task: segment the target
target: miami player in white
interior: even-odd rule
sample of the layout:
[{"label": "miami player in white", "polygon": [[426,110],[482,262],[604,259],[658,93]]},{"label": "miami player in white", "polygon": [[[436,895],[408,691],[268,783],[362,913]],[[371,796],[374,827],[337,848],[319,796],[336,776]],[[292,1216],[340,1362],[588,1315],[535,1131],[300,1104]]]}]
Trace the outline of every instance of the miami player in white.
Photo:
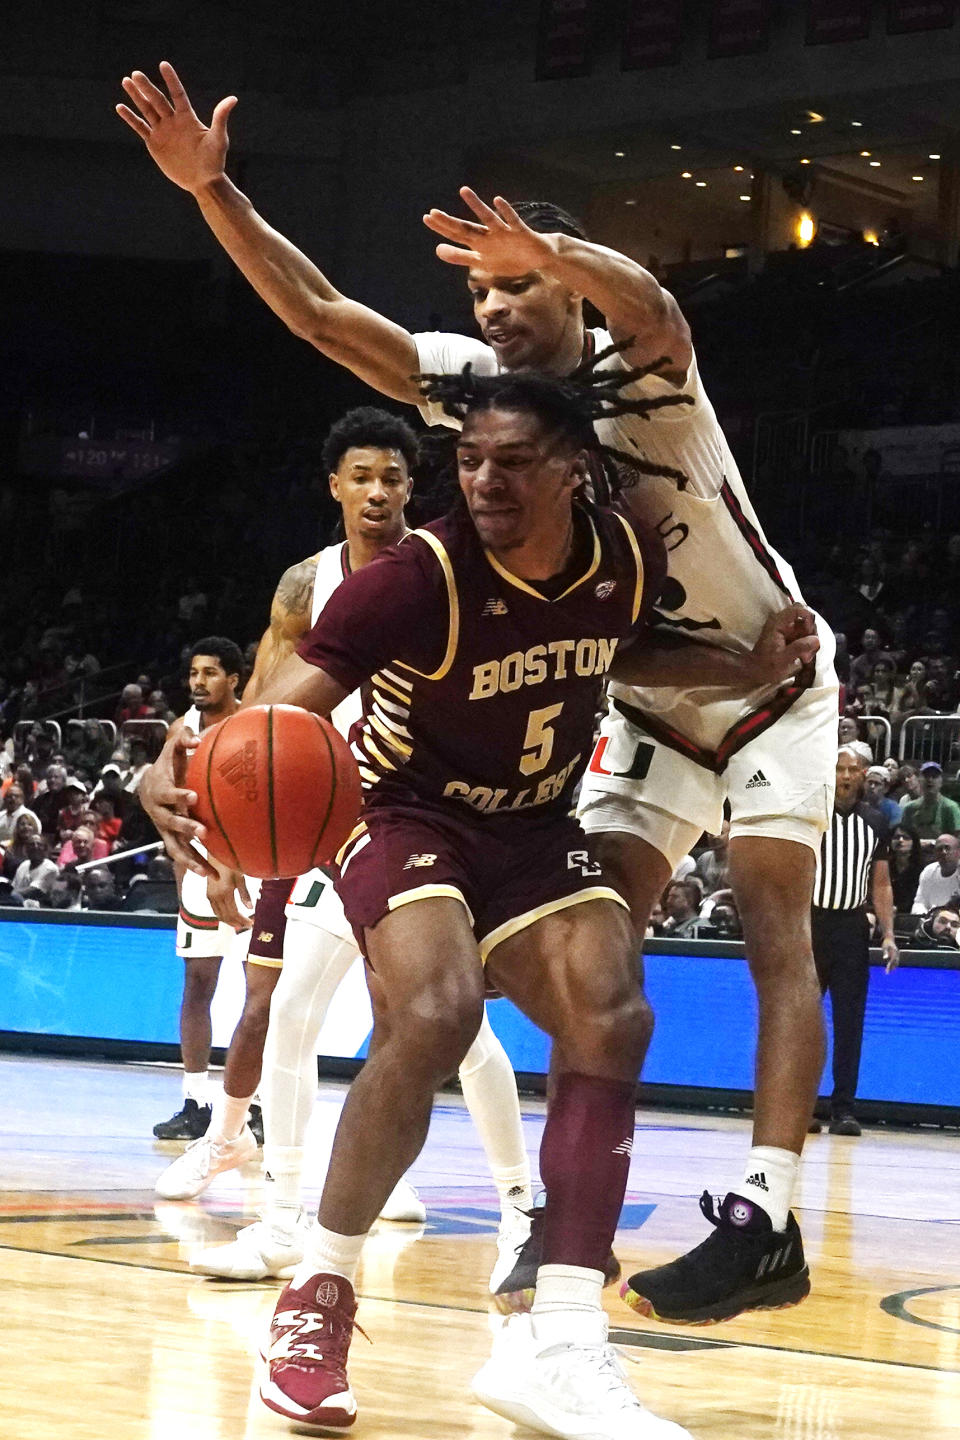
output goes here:
[{"label": "miami player in white", "polygon": [[[630,453],[650,473],[628,493],[628,504],[661,531],[670,554],[670,574],[658,609],[664,626],[682,641],[749,651],[769,618],[799,594],[791,570],[767,545],[700,380],[687,325],[675,301],[647,271],[624,255],[587,241],[571,219],[551,205],[486,205],[470,190],[461,191],[472,221],[432,210],[424,222],[441,237],[440,259],[465,267],[484,343],[451,334],[414,334],[339,292],[312,262],[262,219],[224,172],[232,97],[220,101],[207,128],[196,115],[172,66],[162,63],[163,90],[138,70],[122,82],[130,102],[117,108],[167,177],[194,196],[210,228],[252,285],[291,330],[388,396],[419,406],[416,374],[458,370],[469,361],[478,372],[531,368],[567,375],[613,340],[624,347],[600,363],[651,371],[636,381],[637,393],[672,402],[643,421],[609,420],[597,426],[601,439]],[[772,693],[732,696],[715,687],[694,693],[663,689],[617,692],[590,773],[582,820],[595,837],[615,884],[624,887],[639,934],[674,865],[703,829],[718,830],[724,799],[731,807],[730,865],[760,1007],[753,1144],[740,1182],[716,1215],[707,1200],[700,1203],[717,1228],[691,1256],[629,1280],[625,1298],[639,1309],[668,1319],[719,1319],[750,1308],[800,1300],[809,1287],[800,1238],[789,1208],[824,1057],[823,1018],[808,929],[815,860],[830,811],[835,757],[836,696],[832,634],[818,622],[821,645],[815,666]],[[605,316],[606,330],[587,331],[582,316],[586,298]],[[814,618],[798,608],[798,630],[813,628]],[[430,423],[451,423],[427,409]]]},{"label": "miami player in white", "polygon": [[[270,996],[262,1084],[266,1193],[262,1219],[241,1230],[234,1242],[195,1253],[190,1264],[203,1273],[236,1279],[288,1278],[302,1258],[306,1227],[300,1218],[304,1139],[317,1092],[317,1040],[333,995],[360,955],[328,875],[316,869],[294,881],[264,882],[288,891],[286,935],[281,940],[282,966],[258,972],[258,979],[276,981]],[[411,491],[410,473],[417,455],[416,435],[402,419],[371,406],[352,410],[333,426],[324,445],[323,468],[341,511],[345,538],[288,569],[279,582],[248,690],[252,700],[278,664],[291,655],[345,576],[366,564],[405,535],[404,509]],[[530,1166],[524,1144],[515,1079],[508,1057],[486,1018],[460,1069],[460,1083],[473,1120],[479,1131],[501,1202],[497,1262],[489,1283],[492,1292],[508,1282],[529,1230],[532,1205]],[[411,1185],[401,1179],[380,1215],[387,1220],[423,1221],[427,1214]],[[345,736],[363,708],[357,691],[333,711],[332,721]],[[191,1192],[197,1194],[221,1167],[208,1166]],[[254,919],[252,949],[257,949],[258,921]]]}]

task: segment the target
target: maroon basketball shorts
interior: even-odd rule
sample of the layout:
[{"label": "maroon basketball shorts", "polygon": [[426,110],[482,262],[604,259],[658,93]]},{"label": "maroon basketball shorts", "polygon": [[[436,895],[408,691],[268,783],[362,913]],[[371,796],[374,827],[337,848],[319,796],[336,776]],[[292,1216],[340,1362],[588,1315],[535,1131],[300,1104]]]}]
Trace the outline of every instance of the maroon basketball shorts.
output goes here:
[{"label": "maroon basketball shorts", "polygon": [[451,807],[441,812],[421,806],[385,805],[365,810],[362,828],[343,849],[337,889],[361,950],[364,946],[364,931],[401,906],[423,899],[446,896],[464,903],[484,963],[496,945],[549,914],[588,900],[607,899],[625,907],[623,898],[607,884],[588,852],[586,837],[577,820],[567,816],[481,819]]},{"label": "maroon basketball shorts", "polygon": [[248,955],[248,963],[272,968],[282,968],[284,940],[287,922],[286,907],[295,882],[291,879],[263,880],[255,911]]}]

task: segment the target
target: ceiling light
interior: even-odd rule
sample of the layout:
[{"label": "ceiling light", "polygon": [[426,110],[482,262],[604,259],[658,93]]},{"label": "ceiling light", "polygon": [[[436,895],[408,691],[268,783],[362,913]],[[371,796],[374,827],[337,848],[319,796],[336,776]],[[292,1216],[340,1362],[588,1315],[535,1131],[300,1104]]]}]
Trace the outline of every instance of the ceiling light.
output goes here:
[{"label": "ceiling light", "polygon": [[628,206],[635,206],[637,202],[635,199],[627,199],[624,203]]},{"label": "ceiling light", "polygon": [[865,158],[869,158],[872,153],[868,150],[862,150],[860,153],[861,157]]},{"label": "ceiling light", "polygon": [[701,181],[694,182],[698,188],[706,188],[707,182],[701,180]]},{"label": "ceiling light", "polygon": [[875,246],[879,246],[879,237],[875,231],[868,229],[863,231],[863,238],[866,243]]},{"label": "ceiling light", "polygon": [[613,153],[616,158],[625,158],[625,152],[619,151]]},{"label": "ceiling light", "polygon": [[802,131],[798,128],[792,128],[790,132],[792,135],[797,136],[802,134]]},{"label": "ceiling light", "polygon": [[931,160],[938,160],[942,157],[938,151],[934,153],[930,153],[927,157]]},{"label": "ceiling light", "polygon": [[923,175],[914,175],[910,178],[915,182],[921,182],[925,179]]},{"label": "ceiling light", "polygon": [[683,171],[680,178],[688,179],[692,178],[692,173],[688,171]]},{"label": "ceiling light", "polygon": [[809,158],[801,158],[800,164],[805,165],[809,165],[811,162]]},{"label": "ceiling light", "polygon": [[742,194],[738,197],[740,201],[748,202],[751,200],[751,196],[748,194]]},{"label": "ceiling light", "polygon": [[807,110],[807,116],[810,123],[822,123],[826,117],[812,110]]},{"label": "ceiling light", "polygon": [[851,121],[851,126],[858,128],[862,128],[862,122],[855,120]]},{"label": "ceiling light", "polygon": [[799,245],[804,248],[812,242],[815,234],[815,222],[809,213],[803,212],[797,222],[796,232]]},{"label": "ceiling light", "polygon": [[877,160],[871,160],[869,163],[871,168],[880,168],[881,162]]},{"label": "ceiling light", "polygon": [[670,148],[674,151],[680,151],[682,148],[682,146],[678,144],[672,144]]},{"label": "ceiling light", "polygon": [[742,173],[745,168],[741,165],[734,165],[733,169],[735,173]]}]

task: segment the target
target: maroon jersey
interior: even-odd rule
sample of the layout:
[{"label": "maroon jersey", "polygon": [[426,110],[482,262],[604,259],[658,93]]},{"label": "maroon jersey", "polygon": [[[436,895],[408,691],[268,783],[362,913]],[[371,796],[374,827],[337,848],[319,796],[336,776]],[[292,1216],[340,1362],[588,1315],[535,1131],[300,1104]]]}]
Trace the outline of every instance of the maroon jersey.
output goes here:
[{"label": "maroon jersey", "polygon": [[418,531],[348,578],[334,592],[298,653],[350,691],[365,683],[364,717],[350,732],[368,803],[453,802],[485,815],[565,812],[590,753],[599,688],[620,642],[634,636],[659,593],[666,567],[662,542],[628,516],[578,503],[574,508],[582,562],[560,582],[539,588],[510,574],[483,546],[464,506]]}]

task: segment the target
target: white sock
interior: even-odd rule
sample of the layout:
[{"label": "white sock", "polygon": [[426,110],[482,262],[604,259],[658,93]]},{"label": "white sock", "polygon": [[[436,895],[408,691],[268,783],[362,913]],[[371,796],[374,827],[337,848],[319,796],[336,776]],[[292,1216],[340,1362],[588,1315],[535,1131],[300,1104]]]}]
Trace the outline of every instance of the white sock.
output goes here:
[{"label": "white sock", "polygon": [[514,1207],[528,1211],[533,1205],[530,1165],[525,1146],[515,1075],[506,1052],[493,1031],[485,1009],[480,1031],[459,1068],[459,1077],[465,1101],[480,1138],[498,1192],[502,1216],[511,1219]]},{"label": "white sock", "polygon": [[292,1228],[301,1208],[301,1198],[303,1148],[264,1144],[265,1196],[263,1219],[274,1229],[287,1231]]},{"label": "white sock", "polygon": [[746,1163],[744,1180],[738,1192],[752,1203],[761,1207],[769,1215],[774,1231],[785,1231],[800,1165],[800,1156],[790,1150],[766,1146],[755,1146],[750,1149]]},{"label": "white sock", "polygon": [[317,1222],[310,1230],[307,1239],[304,1259],[295,1271],[290,1283],[293,1288],[299,1288],[318,1273],[340,1275],[353,1285],[363,1245],[367,1235],[346,1236],[327,1230]]},{"label": "white sock", "polygon": [[200,1106],[209,1104],[210,1081],[208,1069],[201,1072],[190,1072],[184,1071],[182,1077],[182,1091],[184,1098],[192,1098]]},{"label": "white sock", "polygon": [[532,1314],[535,1334],[545,1347],[561,1343],[596,1344],[603,1342],[606,1332],[602,1301],[603,1271],[577,1266],[551,1264],[539,1266]]},{"label": "white sock", "polygon": [[207,1137],[214,1141],[233,1141],[239,1137],[246,1123],[251,1097],[236,1098],[221,1090],[214,1098],[211,1120]]}]

